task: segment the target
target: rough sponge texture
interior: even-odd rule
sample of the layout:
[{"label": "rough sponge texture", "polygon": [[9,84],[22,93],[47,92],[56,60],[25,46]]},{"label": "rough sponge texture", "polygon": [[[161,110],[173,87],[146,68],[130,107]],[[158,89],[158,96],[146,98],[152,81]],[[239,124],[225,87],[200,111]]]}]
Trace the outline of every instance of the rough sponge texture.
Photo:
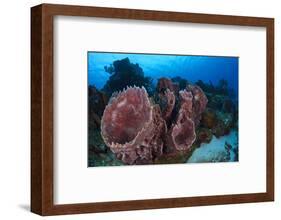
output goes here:
[{"label": "rough sponge texture", "polygon": [[101,133],[106,145],[110,147],[111,151],[115,153],[117,157],[127,164],[143,164],[152,163],[153,159],[158,155],[161,155],[163,146],[162,136],[166,131],[166,127],[165,122],[162,118],[159,106],[151,104],[145,89],[146,88],[130,87],[123,91],[114,95],[111,99],[104,112],[101,123]]},{"label": "rough sponge texture", "polygon": [[193,107],[193,97],[192,93],[187,91],[188,90],[183,90],[179,92],[180,98],[180,107],[177,118],[176,122],[172,124],[172,125],[168,133],[166,141],[167,141],[167,145],[171,147],[174,147],[174,150],[182,151],[186,151],[190,149],[196,138],[195,129],[195,125],[192,119],[193,111],[192,113]]},{"label": "rough sponge texture", "polygon": [[186,89],[178,91],[178,87],[170,80],[165,78],[161,78],[158,83],[158,96],[162,110],[159,105],[152,102],[149,98],[145,88],[133,87],[129,87],[121,92],[113,94],[109,102],[104,111],[101,122],[101,134],[105,143],[116,156],[126,164],[147,164],[152,163],[163,154],[175,153],[185,151],[189,151],[196,139],[195,129],[200,121],[202,112],[205,110],[208,100],[203,91],[198,86],[188,85]]},{"label": "rough sponge texture", "polygon": [[157,89],[158,93],[162,93],[168,89],[172,92],[178,92],[179,88],[178,84],[172,82],[170,79],[166,78],[165,79],[164,77],[159,79],[157,85]]},{"label": "rough sponge texture", "polygon": [[174,93],[168,89],[162,94],[161,92],[159,95],[159,99],[160,97],[161,101],[165,103],[165,107],[162,112],[162,116],[166,121],[170,120],[172,114],[173,108],[174,110],[176,98]]},{"label": "rough sponge texture", "polygon": [[188,85],[186,89],[186,90],[191,92],[193,96],[193,106],[192,115],[193,121],[194,121],[196,126],[200,123],[201,117],[201,115],[206,108],[208,101],[208,100],[205,94],[199,86],[195,85]]}]

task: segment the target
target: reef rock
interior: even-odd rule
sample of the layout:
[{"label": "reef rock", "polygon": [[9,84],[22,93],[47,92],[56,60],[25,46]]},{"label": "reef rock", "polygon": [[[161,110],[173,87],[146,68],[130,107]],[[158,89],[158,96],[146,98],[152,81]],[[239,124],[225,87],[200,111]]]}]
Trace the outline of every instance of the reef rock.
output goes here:
[{"label": "reef rock", "polygon": [[222,111],[229,113],[231,113],[235,112],[235,106],[232,100],[228,98],[229,99],[225,99],[222,106]]},{"label": "reef rock", "polygon": [[199,130],[198,128],[197,135],[197,141],[199,144],[204,143],[209,143],[212,139],[213,135],[211,130],[207,128],[200,128]]},{"label": "reef rock", "polygon": [[88,102],[89,121],[89,128],[96,128],[100,127],[101,119],[104,109],[108,102],[108,98],[107,97],[104,93],[100,91],[94,86],[89,86],[88,89],[88,97],[89,95]]},{"label": "reef rock", "polygon": [[218,121],[215,127],[212,128],[212,130],[213,134],[217,137],[223,136],[229,133],[233,125],[233,117],[231,113],[225,113],[217,111],[216,116],[217,114]]},{"label": "reef rock", "polygon": [[146,88],[130,87],[125,90],[113,96],[104,111],[101,123],[101,132],[103,139],[106,144],[116,156],[117,158],[121,160],[126,164],[145,164],[152,163],[155,158],[156,157],[161,155],[163,150],[163,137],[166,132],[166,126],[165,121],[162,119],[159,105],[152,105],[149,100],[148,95],[145,89]]},{"label": "reef rock", "polygon": [[205,127],[210,129],[214,128],[217,124],[217,117],[215,111],[210,108],[207,108],[202,114],[201,124]]}]

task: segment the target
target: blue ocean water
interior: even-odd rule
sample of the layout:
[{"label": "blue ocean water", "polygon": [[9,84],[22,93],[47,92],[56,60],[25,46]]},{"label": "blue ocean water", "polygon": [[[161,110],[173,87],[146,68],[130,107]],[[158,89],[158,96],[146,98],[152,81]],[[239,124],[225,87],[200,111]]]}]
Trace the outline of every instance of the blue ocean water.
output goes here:
[{"label": "blue ocean water", "polygon": [[111,75],[105,71],[104,67],[108,66],[117,60],[120,60],[128,57],[131,63],[138,63],[143,70],[145,76],[148,76],[152,78],[154,83],[156,84],[157,80],[162,77],[166,77],[170,78],[178,76],[188,80],[190,82],[194,83],[199,80],[201,80],[206,83],[211,83],[216,86],[221,79],[227,80],[228,88],[233,89],[237,97],[238,94],[238,73],[239,57],[208,56],[180,55],[143,54],[122,53],[94,52],[88,52],[88,83],[95,86],[97,88],[101,90]]}]

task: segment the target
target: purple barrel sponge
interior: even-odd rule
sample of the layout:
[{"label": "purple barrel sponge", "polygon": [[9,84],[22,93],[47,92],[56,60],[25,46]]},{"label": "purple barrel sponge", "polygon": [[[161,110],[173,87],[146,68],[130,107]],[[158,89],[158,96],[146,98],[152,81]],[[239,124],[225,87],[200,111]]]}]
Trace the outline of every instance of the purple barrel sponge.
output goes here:
[{"label": "purple barrel sponge", "polygon": [[161,155],[163,150],[163,137],[166,132],[166,126],[165,122],[162,118],[160,109],[158,105],[152,105],[149,99],[145,88],[133,87],[128,87],[127,89],[117,94],[113,95],[109,103],[105,108],[101,122],[101,132],[103,139],[106,144],[116,156],[126,164],[145,164],[152,163],[155,158],[156,157]]},{"label": "purple barrel sponge", "polygon": [[162,116],[165,121],[169,121],[171,117],[172,112],[175,106],[176,98],[174,92],[173,92],[168,89],[165,92],[161,93],[159,93],[159,98],[166,103],[166,105],[164,109],[162,111]]},{"label": "purple barrel sponge", "polygon": [[172,124],[171,128],[170,128],[166,138],[166,143],[169,147],[173,147],[175,149],[173,150],[182,151],[186,151],[190,149],[196,138],[195,130],[195,126],[194,122],[191,117],[193,113],[192,111],[193,109],[193,96],[191,92],[185,90],[181,90],[179,93],[180,99],[180,108],[175,123]]},{"label": "purple barrel sponge", "polygon": [[188,85],[186,89],[186,90],[191,92],[193,96],[193,100],[192,115],[193,120],[196,126],[200,123],[201,118],[201,114],[203,113],[206,108],[208,101],[208,100],[205,94],[201,88],[199,86],[195,85]]},{"label": "purple barrel sponge", "polygon": [[190,85],[184,90],[178,91],[170,80],[163,78],[158,84],[158,97],[165,104],[161,110],[159,105],[152,102],[149,98],[145,88],[133,87],[129,87],[121,92],[113,94],[103,113],[101,121],[101,134],[105,143],[116,156],[119,159],[126,164],[148,164],[152,163],[161,156],[172,154],[177,154],[182,151],[189,151],[196,138],[195,128],[199,124],[202,113],[205,109],[208,101],[203,91],[198,86]]},{"label": "purple barrel sponge", "polygon": [[172,92],[177,93],[179,91],[179,87],[177,83],[171,82],[173,81],[168,78],[163,77],[159,79],[157,85],[157,89],[158,93],[162,93],[168,89]]}]

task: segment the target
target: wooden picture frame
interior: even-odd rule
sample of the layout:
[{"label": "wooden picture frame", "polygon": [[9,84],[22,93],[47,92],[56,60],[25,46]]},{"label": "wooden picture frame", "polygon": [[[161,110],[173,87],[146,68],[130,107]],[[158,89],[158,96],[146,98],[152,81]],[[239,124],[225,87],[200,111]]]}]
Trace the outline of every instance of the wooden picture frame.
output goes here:
[{"label": "wooden picture frame", "polygon": [[[71,214],[114,211],[133,210],[166,208],[211,205],[270,201],[274,201],[274,19],[270,18],[265,18],[234,16],[201,14],[157,11],[110,8],[43,4],[31,8],[31,211],[41,215],[50,215]],[[63,16],[79,16],[107,18],[160,21],[181,22],[228,25],[266,27],[266,103],[266,138],[266,193],[257,193],[192,197],[174,198],[166,198],[114,202],[110,201],[106,202],[74,204],[54,205],[53,196],[53,183],[54,179],[53,174],[53,162],[54,158],[53,143],[53,126],[54,122],[53,113],[54,102],[53,104],[53,86],[54,82],[53,73],[53,17],[58,15]]]}]

